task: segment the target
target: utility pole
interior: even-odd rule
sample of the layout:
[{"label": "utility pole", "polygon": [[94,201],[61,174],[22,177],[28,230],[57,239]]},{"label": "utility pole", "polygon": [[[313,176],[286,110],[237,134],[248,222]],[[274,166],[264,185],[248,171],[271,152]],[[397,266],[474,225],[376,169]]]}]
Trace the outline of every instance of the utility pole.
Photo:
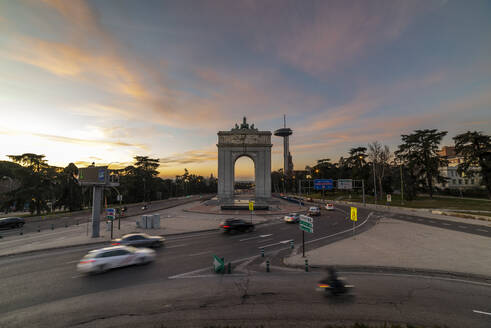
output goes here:
[{"label": "utility pole", "polygon": [[362,179],[362,191],[363,205],[366,206],[365,197],[365,190],[364,179]]}]

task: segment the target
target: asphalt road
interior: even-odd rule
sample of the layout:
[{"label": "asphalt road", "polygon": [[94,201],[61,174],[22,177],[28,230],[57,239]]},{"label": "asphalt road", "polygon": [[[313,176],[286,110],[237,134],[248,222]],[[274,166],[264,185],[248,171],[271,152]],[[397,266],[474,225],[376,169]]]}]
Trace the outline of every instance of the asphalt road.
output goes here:
[{"label": "asphalt road", "polygon": [[[275,266],[270,274],[257,264],[271,257],[274,266],[278,251],[288,252],[289,242],[293,238],[297,252],[303,236],[297,225],[284,224],[278,217],[274,222],[257,226],[255,233],[228,235],[217,232],[199,233],[168,238],[164,247],[158,251],[156,262],[150,265],[114,270],[101,275],[89,276],[78,274],[75,269],[76,263],[91,247],[64,249],[0,258],[0,326],[10,327],[123,326],[135,326],[169,322],[176,327],[185,324],[204,326],[204,318],[220,324],[242,320],[267,324],[272,322],[284,327],[298,319],[315,325],[326,320],[377,321],[446,324],[450,327],[488,327],[490,316],[471,311],[491,312],[491,290],[489,284],[400,276],[360,275],[348,274],[349,280],[356,284],[356,296],[345,299],[326,299],[314,291],[315,283],[321,277],[319,272],[293,272]],[[352,223],[347,218],[347,207],[338,206],[334,212],[323,211],[321,217],[314,218],[314,234],[306,234],[307,247],[318,247],[351,234]],[[212,254],[224,257],[226,262],[233,262],[233,275],[218,276],[211,272]],[[358,232],[369,228],[376,220],[367,218],[370,212],[359,208]],[[265,259],[258,258],[261,248],[265,248]],[[414,296],[420,293],[425,296],[421,299]]]}]

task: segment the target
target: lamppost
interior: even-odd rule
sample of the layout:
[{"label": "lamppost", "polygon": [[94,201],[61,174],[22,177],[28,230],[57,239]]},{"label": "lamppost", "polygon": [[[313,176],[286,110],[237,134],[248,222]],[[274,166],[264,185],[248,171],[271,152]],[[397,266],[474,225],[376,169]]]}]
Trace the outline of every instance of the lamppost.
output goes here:
[{"label": "lamppost", "polygon": [[376,205],[377,201],[377,195],[376,184],[376,180],[375,171],[376,173],[375,166],[375,159],[372,163],[373,171],[374,188],[374,202]]}]

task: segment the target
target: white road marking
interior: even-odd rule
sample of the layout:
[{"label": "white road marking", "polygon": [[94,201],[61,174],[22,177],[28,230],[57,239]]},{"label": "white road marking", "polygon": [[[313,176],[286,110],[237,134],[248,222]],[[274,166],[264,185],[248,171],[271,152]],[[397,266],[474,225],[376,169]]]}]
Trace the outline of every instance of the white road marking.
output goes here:
[{"label": "white road marking", "polygon": [[476,229],[477,231],[488,232],[487,230],[483,229]]},{"label": "white road marking", "polygon": [[195,234],[179,237],[166,237],[166,242],[170,242],[179,240],[192,238],[206,236],[217,234],[217,232],[215,231],[206,233],[199,234]]},{"label": "white road marking", "polygon": [[270,238],[268,239],[257,241],[257,243],[263,243],[267,241],[271,241],[275,238]]},{"label": "white road marking", "polygon": [[73,276],[70,278],[74,279],[79,278],[84,276],[82,275],[75,275],[77,276]]},{"label": "white road marking", "polygon": [[485,314],[486,315],[490,315],[491,317],[491,313],[477,310],[473,310],[474,313]]},{"label": "white road marking", "polygon": [[464,229],[468,228],[467,227],[459,225],[458,227]]},{"label": "white road marking", "polygon": [[239,242],[245,241],[258,238],[263,238],[268,237],[273,235],[271,234],[267,234],[265,235],[261,235],[253,237],[242,239],[239,240]]},{"label": "white road marking", "polygon": [[170,246],[165,246],[166,250],[167,249],[182,247],[187,246],[190,244],[182,244],[178,245]]},{"label": "white road marking", "polygon": [[265,248],[277,245],[284,244],[285,244],[291,241],[293,239],[288,239],[290,240],[286,240],[275,243],[262,246],[258,247],[258,249]]},{"label": "white road marking", "polygon": [[77,263],[81,260],[74,260],[76,261],[72,261],[66,262],[66,264],[70,264]]},{"label": "white road marking", "polygon": [[450,226],[452,224],[448,223],[442,223],[443,225]]},{"label": "white road marking", "polygon": [[211,251],[203,251],[205,252],[201,252],[187,255],[188,256],[195,256],[207,254],[211,253]]}]

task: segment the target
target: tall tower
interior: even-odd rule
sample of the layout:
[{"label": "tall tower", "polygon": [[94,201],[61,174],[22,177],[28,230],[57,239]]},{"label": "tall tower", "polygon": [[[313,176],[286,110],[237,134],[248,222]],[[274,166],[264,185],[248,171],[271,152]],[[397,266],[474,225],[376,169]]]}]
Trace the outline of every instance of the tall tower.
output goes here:
[{"label": "tall tower", "polygon": [[286,127],[286,115],[284,115],[284,127],[274,131],[274,135],[276,136],[283,137],[284,149],[284,166],[283,170],[285,175],[291,175],[293,172],[293,167],[292,158],[289,149],[289,137],[292,133],[291,129]]}]

